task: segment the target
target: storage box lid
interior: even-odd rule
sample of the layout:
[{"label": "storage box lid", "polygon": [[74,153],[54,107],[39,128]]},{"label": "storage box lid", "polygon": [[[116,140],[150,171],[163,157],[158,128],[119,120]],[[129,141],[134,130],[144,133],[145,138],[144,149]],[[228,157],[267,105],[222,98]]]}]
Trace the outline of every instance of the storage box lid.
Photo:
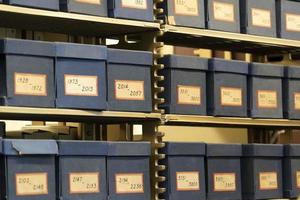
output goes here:
[{"label": "storage box lid", "polygon": [[130,156],[150,156],[151,154],[151,147],[149,142],[108,142],[108,156],[125,156],[123,157]]},{"label": "storage box lid", "polygon": [[272,64],[260,63],[251,63],[249,69],[249,74],[257,76],[262,76],[279,77],[283,77],[284,73],[284,69],[283,65]]},{"label": "storage box lid", "polygon": [[54,44],[49,42],[35,41],[30,40],[10,39],[1,39],[0,42],[0,49],[1,53],[7,54],[28,55],[40,56],[53,57],[55,56],[55,46]]},{"label": "storage box lid", "polygon": [[106,60],[107,58],[107,49],[105,46],[95,45],[78,44],[70,43],[63,43],[57,42],[56,44],[55,42],[56,48],[56,57],[71,58],[85,59],[102,60]]},{"label": "storage box lid", "polygon": [[249,64],[247,62],[235,60],[227,60],[218,58],[214,58],[209,60],[209,69],[210,71],[223,72],[233,73],[242,74],[248,74],[248,66]]},{"label": "storage box lid", "polygon": [[152,66],[153,62],[153,56],[152,52],[142,51],[125,50],[117,49],[108,49],[108,63],[119,63],[135,65],[143,65],[143,66],[147,65]]},{"label": "storage box lid", "polygon": [[245,144],[247,145],[243,145],[243,156],[248,157],[282,157],[283,155],[283,145],[277,144]]},{"label": "storage box lid", "polygon": [[284,148],[284,155],[288,157],[300,157],[300,144],[288,144],[290,145],[285,145]]},{"label": "storage box lid", "polygon": [[205,155],[206,148],[204,143],[197,143],[191,142],[187,143],[179,142],[167,142],[165,147],[163,150],[165,154],[169,155],[173,156],[172,155],[176,156],[177,155],[183,155],[187,156],[192,155]]},{"label": "storage box lid", "polygon": [[165,64],[165,68],[169,68],[186,69],[205,70],[209,69],[208,68],[208,59],[204,58],[200,58],[195,56],[190,56],[172,55],[166,55],[161,61]]},{"label": "storage box lid", "polygon": [[242,155],[242,146],[239,144],[207,144],[206,153],[207,157],[241,157]]},{"label": "storage box lid", "polygon": [[62,140],[57,142],[58,143],[59,155],[87,155],[92,156],[101,155],[106,156],[108,147],[107,142],[93,141],[64,141]]},{"label": "storage box lid", "polygon": [[25,155],[53,155],[58,154],[58,149],[57,144],[55,140],[31,140],[25,139],[27,140],[17,139],[4,139],[3,142],[3,146],[2,151],[3,149],[3,154],[8,155],[20,155],[18,156]]},{"label": "storage box lid", "polygon": [[284,70],[284,73],[285,77],[290,78],[300,78],[300,66],[286,66]]}]

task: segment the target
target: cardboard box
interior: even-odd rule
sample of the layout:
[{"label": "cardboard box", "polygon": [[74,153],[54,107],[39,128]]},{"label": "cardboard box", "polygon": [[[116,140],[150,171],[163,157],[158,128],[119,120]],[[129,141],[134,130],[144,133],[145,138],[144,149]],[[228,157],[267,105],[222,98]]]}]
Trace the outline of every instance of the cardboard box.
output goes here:
[{"label": "cardboard box", "polygon": [[250,144],[248,145],[243,145],[242,172],[243,200],[264,199],[282,199],[282,165],[283,149],[283,145],[255,144]]},{"label": "cardboard box", "polygon": [[284,69],[281,65],[258,63],[251,63],[249,71],[248,92],[249,104],[249,116],[255,118],[283,118],[282,97],[282,80],[284,73]]},{"label": "cardboard box", "polygon": [[206,148],[204,143],[186,143],[168,142],[163,150],[163,153],[166,154],[166,158],[165,162],[167,169],[164,174],[166,177],[165,187],[168,191],[164,195],[164,199],[169,200],[178,200],[182,199],[195,200],[206,200],[205,165],[204,161]]},{"label": "cardboard box", "polygon": [[165,66],[164,71],[163,69],[162,74],[165,78],[163,85],[162,86],[166,89],[162,95],[165,100],[165,104],[162,105],[162,108],[165,109],[166,113],[179,114],[185,114],[206,115],[206,72],[208,68],[208,59],[201,58],[192,56],[166,55],[161,61]]},{"label": "cardboard box", "polygon": [[193,0],[183,1],[171,0],[167,0],[162,3],[164,11],[163,18],[166,20],[167,24],[172,25],[190,27],[201,28],[205,28],[205,1],[203,0]]},{"label": "cardboard box", "polygon": [[108,109],[116,111],[127,111],[148,112],[152,112],[152,100],[151,69],[153,57],[151,52],[125,50],[113,49],[109,49],[108,52],[107,73],[108,101]]},{"label": "cardboard box", "polygon": [[2,141],[3,148],[1,149],[3,156],[1,160],[1,199],[28,200],[56,200],[55,164],[55,157],[58,152],[57,145],[54,140],[12,140],[6,139]]},{"label": "cardboard box", "polygon": [[264,36],[277,37],[276,20],[276,0],[240,0],[240,7],[241,25],[241,29],[243,33],[258,35]]},{"label": "cardboard box", "polygon": [[207,158],[206,157],[207,165],[206,163],[207,179],[207,200],[231,200],[233,199],[238,200],[242,200],[241,185],[241,172],[240,159],[242,155],[242,149],[241,145],[235,144],[207,144],[206,154]]},{"label": "cardboard box", "polygon": [[150,158],[151,152],[150,143],[146,142],[109,142],[108,150],[107,165],[107,172],[109,188],[109,195],[108,199],[117,200],[151,200],[150,183]]},{"label": "cardboard box", "polygon": [[0,104],[10,106],[19,106],[42,107],[55,107],[54,71],[54,60],[55,48],[52,43],[36,41],[11,39],[4,39],[0,41],[0,54],[2,54],[0,61],[1,65],[0,72],[1,76],[0,83],[1,87],[0,94]]},{"label": "cardboard box", "polygon": [[226,60],[214,58],[209,61],[209,70],[207,82],[207,107],[208,115],[219,116],[245,117],[247,116],[247,83],[248,67],[248,63],[241,61]]},{"label": "cardboard box", "polygon": [[12,5],[14,5],[27,7],[38,8],[52,10],[59,10],[59,0],[41,0],[37,1],[33,0],[3,0],[3,2]]},{"label": "cardboard box", "polygon": [[240,33],[240,13],[239,0],[206,0],[207,4],[206,10],[207,14],[207,28],[210,29],[223,31],[234,32]]},{"label": "cardboard box", "polygon": [[92,141],[58,141],[59,155],[57,166],[58,174],[58,188],[59,194],[57,198],[60,199],[85,200],[92,200],[107,199],[106,163],[107,147],[108,147],[106,142]]},{"label": "cardboard box", "polygon": [[106,17],[108,16],[107,5],[107,0],[60,0],[60,10],[67,12],[77,13],[88,14],[93,15]]},{"label": "cardboard box", "polygon": [[106,69],[107,49],[103,46],[64,43],[56,43],[56,87],[57,93],[56,106],[62,108],[77,108],[99,110],[104,110],[107,108],[106,97]]},{"label": "cardboard box", "polygon": [[108,3],[108,11],[109,17],[127,19],[131,19],[145,21],[154,21],[153,6],[153,1],[151,0],[140,0],[136,1],[130,0],[109,0]]}]

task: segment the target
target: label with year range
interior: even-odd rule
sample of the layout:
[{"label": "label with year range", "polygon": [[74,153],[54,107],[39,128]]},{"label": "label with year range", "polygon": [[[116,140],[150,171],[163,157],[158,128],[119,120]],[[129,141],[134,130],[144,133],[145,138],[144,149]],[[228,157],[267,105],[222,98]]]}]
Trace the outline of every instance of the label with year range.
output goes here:
[{"label": "label with year range", "polygon": [[258,102],[258,107],[261,108],[276,108],[278,107],[277,102],[277,93],[276,91],[268,90],[258,90],[257,94]]},{"label": "label with year range", "polygon": [[300,188],[300,171],[297,171],[296,174],[296,185],[299,190]]},{"label": "label with year range", "polygon": [[196,105],[201,105],[201,88],[198,86],[193,86],[179,85],[177,86],[178,104]]},{"label": "label with year range", "polygon": [[65,89],[65,95],[80,96],[98,96],[98,77],[96,76],[76,75],[66,74],[64,75]]},{"label": "label with year range", "polygon": [[219,192],[217,191],[221,192],[232,191],[236,191],[236,174],[234,173],[215,173],[214,176],[214,191]]},{"label": "label with year range", "polygon": [[144,81],[123,80],[115,80],[115,95],[116,99],[121,100],[139,100],[141,101],[145,100],[144,87]]},{"label": "label with year range", "polygon": [[19,73],[15,72],[14,77],[14,82],[15,86],[14,87],[14,91],[15,95],[22,95],[41,96],[47,96],[47,75],[45,74],[39,74],[23,73]]},{"label": "label with year range", "polygon": [[200,190],[199,172],[195,171],[197,172],[176,172],[177,192],[178,191],[195,191]]},{"label": "label with year range", "polygon": [[48,193],[48,174],[46,173],[19,173],[15,175],[16,179],[16,195],[19,196],[26,196],[43,195],[47,195]]},{"label": "label with year range", "polygon": [[300,32],[300,15],[294,14],[290,14],[286,13],[286,30],[291,31]]},{"label": "label with year range", "polygon": [[76,2],[88,4],[101,5],[102,4],[102,0],[75,0]]},{"label": "label with year range", "polygon": [[117,194],[128,193],[144,193],[144,175],[141,173],[134,173],[130,174],[117,174],[115,175],[116,187],[116,192]]},{"label": "label with year range", "polygon": [[242,90],[241,88],[237,88],[221,87],[221,105],[224,106],[242,106]]},{"label": "label with year range", "polygon": [[278,189],[278,183],[277,176],[277,172],[262,172],[260,173],[259,174],[259,186],[260,190],[273,190]]},{"label": "label with year range", "polygon": [[199,1],[197,0],[174,0],[175,13],[180,15],[197,16],[199,15],[198,6]]},{"label": "label with year range", "polygon": [[234,5],[230,3],[226,3],[215,1],[213,1],[213,7],[214,19],[224,21],[230,22],[234,22],[235,20],[235,16]]},{"label": "label with year range", "polygon": [[100,176],[98,172],[94,173],[70,173],[69,176],[70,192],[71,194],[86,193],[98,193],[100,192],[99,183],[99,176]]},{"label": "label with year range", "polygon": [[271,15],[271,11],[269,10],[253,8],[251,9],[252,21],[252,25],[255,26],[269,28],[273,27],[272,26]]},{"label": "label with year range", "polygon": [[147,0],[121,0],[122,6],[123,7],[131,8],[140,9],[147,9]]},{"label": "label with year range", "polygon": [[294,93],[294,109],[296,110],[300,110],[300,93]]}]

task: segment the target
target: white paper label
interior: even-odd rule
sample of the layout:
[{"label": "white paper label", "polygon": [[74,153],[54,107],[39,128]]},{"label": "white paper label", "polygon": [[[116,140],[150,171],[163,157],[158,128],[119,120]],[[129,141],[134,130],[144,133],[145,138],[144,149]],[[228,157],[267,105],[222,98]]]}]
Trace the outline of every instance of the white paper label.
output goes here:
[{"label": "white paper label", "polygon": [[260,190],[271,190],[278,189],[278,185],[277,174],[276,172],[261,172],[263,173],[259,173],[259,186]]},{"label": "white paper label", "polygon": [[16,195],[19,196],[26,196],[43,195],[47,195],[48,193],[48,174],[46,173],[18,173],[20,174],[16,174]]},{"label": "white paper label", "polygon": [[198,6],[199,1],[197,0],[174,0],[175,13],[181,15],[193,16],[197,16],[199,15]]},{"label": "white paper label", "polygon": [[296,110],[300,110],[300,93],[294,93],[294,109]]},{"label": "white paper label", "polygon": [[176,172],[177,190],[178,191],[196,191],[200,190],[199,172]]},{"label": "white paper label", "polygon": [[102,0],[75,0],[76,2],[88,4],[101,5],[102,4]]},{"label": "white paper label", "polygon": [[122,80],[115,80],[115,95],[116,99],[121,100],[138,100],[142,101],[145,100],[144,87],[144,81],[140,81]]},{"label": "white paper label", "polygon": [[292,14],[290,14],[286,13],[286,30],[291,31],[300,32],[300,15]]},{"label": "white paper label", "polygon": [[252,11],[252,25],[254,26],[270,28],[272,27],[271,15],[271,11],[269,10],[260,9],[252,8],[251,13]]},{"label": "white paper label", "polygon": [[224,106],[242,106],[242,90],[241,88],[237,88],[221,87],[221,105]]},{"label": "white paper label", "polygon": [[93,76],[73,75],[67,74],[64,76],[65,86],[65,95],[80,96],[98,96],[98,78],[97,76]]},{"label": "white paper label", "polygon": [[278,107],[277,102],[277,93],[276,91],[268,90],[258,90],[258,107],[261,108],[276,108]]},{"label": "white paper label", "polygon": [[234,6],[233,4],[220,2],[214,1],[213,3],[214,19],[217,20],[232,22],[236,21],[235,20],[235,15]]},{"label": "white paper label", "polygon": [[296,184],[298,189],[300,189],[300,171],[297,171],[296,174]]},{"label": "white paper label", "polygon": [[70,173],[69,175],[70,193],[73,194],[92,193],[98,193],[100,192],[99,183],[99,173]]},{"label": "white paper label", "polygon": [[138,9],[147,9],[147,0],[121,0],[122,4],[122,8],[123,7]]},{"label": "white paper label", "polygon": [[115,178],[116,184],[116,192],[117,194],[130,193],[144,193],[144,175],[139,173],[135,173],[131,174],[116,174]]},{"label": "white paper label", "polygon": [[236,174],[234,173],[218,173],[214,174],[214,191],[218,192],[235,191],[236,191]]},{"label": "white paper label", "polygon": [[201,105],[201,88],[198,86],[191,86],[179,85],[177,86],[178,100],[178,104],[196,105]]},{"label": "white paper label", "polygon": [[14,86],[15,92],[14,90],[15,95],[22,95],[41,96],[47,96],[47,75],[45,74],[39,74],[21,73],[15,73],[14,76],[14,80],[15,88]]}]

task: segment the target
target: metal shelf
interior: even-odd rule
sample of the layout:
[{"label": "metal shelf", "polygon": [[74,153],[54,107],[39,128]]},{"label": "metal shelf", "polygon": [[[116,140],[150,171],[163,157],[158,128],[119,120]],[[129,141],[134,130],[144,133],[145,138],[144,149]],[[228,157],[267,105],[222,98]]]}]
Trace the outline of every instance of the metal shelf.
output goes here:
[{"label": "metal shelf", "polygon": [[277,38],[267,37],[235,33],[201,29],[181,27],[166,25],[165,27],[164,42],[167,44],[200,48],[205,48],[219,50],[227,50],[241,52],[260,54],[280,53],[291,52],[295,52],[300,50],[300,41]]},{"label": "metal shelf", "polygon": [[169,114],[171,115],[165,115],[164,117],[166,126],[167,125],[178,125],[199,126],[222,127],[276,127],[300,127],[300,120],[275,119],[259,119],[243,118],[221,117],[204,116],[182,115],[173,115]]},{"label": "metal shelf", "polygon": [[78,122],[76,121],[84,122],[88,122],[111,123],[109,124],[116,123],[137,122],[150,121],[158,121],[161,119],[161,115],[158,113],[150,113],[128,112],[101,111],[78,110],[72,109],[41,108],[19,107],[0,106],[0,120],[22,120],[55,121],[61,121]]},{"label": "metal shelf", "polygon": [[159,30],[160,26],[158,23],[146,22],[130,20],[117,19],[105,17],[92,16],[88,15],[69,13],[36,9],[28,8],[6,5],[0,4],[0,26],[4,27],[13,28],[32,30],[39,31],[45,31],[78,35],[93,36],[110,36],[123,34],[144,32],[151,31]]}]

